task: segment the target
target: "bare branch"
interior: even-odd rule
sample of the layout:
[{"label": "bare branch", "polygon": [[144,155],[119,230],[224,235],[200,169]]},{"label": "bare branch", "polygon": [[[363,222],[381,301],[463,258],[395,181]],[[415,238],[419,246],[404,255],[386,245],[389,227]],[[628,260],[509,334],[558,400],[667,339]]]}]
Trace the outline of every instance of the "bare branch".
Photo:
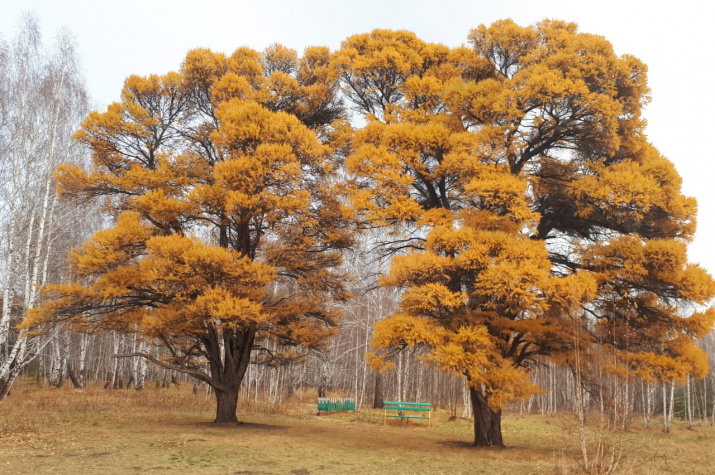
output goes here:
[{"label": "bare branch", "polygon": [[193,376],[195,378],[205,382],[217,390],[227,391],[227,388],[223,385],[212,380],[209,375],[202,371],[201,370],[188,368],[182,366],[174,365],[161,361],[147,353],[142,353],[134,352],[136,353],[120,354],[116,354],[112,356],[115,358],[142,357],[163,368],[176,371]]}]

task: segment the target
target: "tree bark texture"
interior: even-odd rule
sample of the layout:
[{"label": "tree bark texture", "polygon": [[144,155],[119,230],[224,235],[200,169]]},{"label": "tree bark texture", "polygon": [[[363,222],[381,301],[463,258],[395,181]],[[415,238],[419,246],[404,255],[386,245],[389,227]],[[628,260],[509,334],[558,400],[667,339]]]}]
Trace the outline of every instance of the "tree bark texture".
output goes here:
[{"label": "tree bark texture", "polygon": [[[205,381],[213,386],[215,390],[217,405],[215,423],[238,423],[236,413],[238,398],[238,393],[250,362],[251,352],[255,336],[255,330],[246,330],[242,332],[224,332],[222,336],[224,340],[223,353],[224,359],[210,359],[211,379]],[[210,354],[218,355],[218,346],[216,341],[211,342],[207,341]]]},{"label": "tree bark texture", "polygon": [[215,423],[232,423],[237,424],[238,420],[236,414],[238,395],[238,390],[239,386],[238,385],[234,388],[229,388],[226,390],[222,390],[216,389],[215,392],[217,403],[216,416]]},{"label": "tree bark texture", "polygon": [[375,375],[375,390],[373,402],[373,409],[380,409],[384,408],[383,385],[383,377],[381,373],[377,372]]},{"label": "tree bark texture", "polygon": [[489,407],[487,398],[482,394],[481,390],[470,386],[470,395],[474,417],[474,429],[475,433],[474,446],[479,447],[496,447],[503,448],[504,446],[501,429],[501,409],[494,411]]}]

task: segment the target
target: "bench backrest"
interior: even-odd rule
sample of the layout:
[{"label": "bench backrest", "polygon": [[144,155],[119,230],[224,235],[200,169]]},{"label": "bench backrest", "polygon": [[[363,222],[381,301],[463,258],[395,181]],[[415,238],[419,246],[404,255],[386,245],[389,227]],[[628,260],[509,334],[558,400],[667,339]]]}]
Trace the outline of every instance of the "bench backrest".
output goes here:
[{"label": "bench backrest", "polygon": [[318,398],[318,411],[355,411],[355,398]]},{"label": "bench backrest", "polygon": [[400,409],[427,410],[431,410],[431,403],[417,402],[388,401],[384,401],[384,409]]}]

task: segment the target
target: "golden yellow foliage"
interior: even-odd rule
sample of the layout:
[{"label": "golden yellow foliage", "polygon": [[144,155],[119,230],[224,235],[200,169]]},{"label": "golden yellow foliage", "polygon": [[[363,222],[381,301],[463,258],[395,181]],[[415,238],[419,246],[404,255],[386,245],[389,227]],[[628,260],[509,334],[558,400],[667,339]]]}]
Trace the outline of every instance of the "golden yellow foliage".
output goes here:
[{"label": "golden yellow foliage", "polygon": [[[473,402],[496,421],[503,405],[539,391],[529,381],[528,367],[538,354],[568,362],[576,340],[590,356],[604,349],[617,356],[612,372],[635,371],[647,378],[678,379],[687,373],[702,375],[706,364],[693,340],[711,330],[715,312],[703,309],[715,295],[715,282],[702,268],[687,262],[686,245],[695,232],[696,202],[681,193],[681,181],[672,164],[647,142],[640,110],[650,100],[645,65],[631,55],[617,56],[605,38],[579,32],[576,24],[548,19],[526,28],[505,19],[470,31],[468,45],[456,48],[424,42],[411,32],[380,29],[347,38],[335,54],[322,47],[307,48],[303,56],[277,43],[261,52],[242,47],[229,56],[203,49],[189,52],[178,73],[127,78],[120,101],[88,116],[76,137],[94,151],[91,170],[65,166],[56,173],[62,194],[73,199],[106,198],[105,209],[118,218],[115,228],[99,233],[72,257],[73,272],[84,280],[50,290],[56,298],[35,313],[32,323],[61,318],[119,328],[132,326],[152,336],[181,335],[189,352],[198,348],[215,360],[218,341],[228,337],[242,364],[256,339],[269,334],[278,341],[313,346],[330,335],[334,312],[326,305],[330,298],[346,299],[340,252],[352,243],[354,226],[389,227],[390,241],[380,247],[395,258],[382,284],[403,289],[400,310],[376,326],[374,365],[390,366],[389,356],[408,347],[422,347],[440,367],[467,375]],[[342,102],[363,116],[350,124]]]},{"label": "golden yellow foliage", "polygon": [[[105,113],[91,112],[75,137],[93,150],[90,170],[67,165],[57,172],[60,191],[66,198],[84,200],[105,197],[104,209],[116,218],[115,226],[98,233],[70,256],[71,273],[81,280],[50,288],[47,303],[32,314],[28,327],[50,321],[70,321],[87,329],[107,328],[134,331],[167,345],[174,358],[164,363],[211,383],[222,394],[236,391],[254,351],[262,350],[262,359],[277,361],[297,355],[288,347],[298,345],[318,347],[333,334],[336,315],[330,302],[347,298],[340,251],[352,245],[354,234],[339,175],[340,152],[352,130],[340,121],[345,113],[337,96],[337,77],[326,48],[310,48],[302,59],[285,47],[274,45],[259,53],[243,47],[230,56],[204,49],[189,51],[178,73],[147,77],[131,76],[125,82],[120,101],[109,106]],[[236,419],[219,397],[218,419]],[[196,361],[210,361],[212,374],[204,373]],[[276,350],[265,352],[267,343]]]},{"label": "golden yellow foliage", "polygon": [[[526,28],[506,20],[473,29],[467,46],[453,49],[426,43],[409,32],[380,30],[346,39],[335,61],[345,95],[363,115],[366,126],[356,131],[345,164],[351,178],[349,193],[359,218],[374,226],[402,226],[411,233],[382,247],[395,254],[390,270],[380,283],[403,289],[400,311],[375,327],[376,364],[389,364],[392,353],[413,345],[425,348],[430,358],[446,369],[464,373],[471,383],[473,400],[485,400],[496,414],[503,405],[539,390],[529,383],[527,368],[535,355],[549,355],[567,363],[578,332],[584,354],[595,356],[598,350],[617,352],[619,364],[609,368],[614,372],[640,364],[643,374],[657,374],[651,367],[667,368],[653,377],[677,379],[688,373],[702,374],[704,359],[693,342],[712,328],[712,312],[680,313],[688,305],[706,306],[715,294],[714,280],[702,269],[687,262],[686,245],[694,233],[696,204],[681,193],[681,180],[671,163],[646,142],[640,108],[649,101],[645,66],[633,56],[616,56],[610,43],[600,36],[580,33],[575,23],[547,20]],[[658,363],[647,363],[649,354],[659,354]]]}]

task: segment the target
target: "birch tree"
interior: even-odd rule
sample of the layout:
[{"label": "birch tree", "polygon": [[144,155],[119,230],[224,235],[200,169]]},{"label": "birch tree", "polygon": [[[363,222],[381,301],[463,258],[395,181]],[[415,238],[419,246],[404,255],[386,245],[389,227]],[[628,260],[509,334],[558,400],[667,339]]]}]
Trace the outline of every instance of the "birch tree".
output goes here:
[{"label": "birch tree", "polygon": [[24,19],[19,33],[11,45],[0,44],[0,124],[0,143],[2,187],[2,313],[0,317],[0,400],[6,395],[13,381],[40,344],[47,343],[35,339],[30,349],[26,331],[13,329],[38,302],[37,287],[62,276],[53,273],[51,262],[62,261],[72,240],[61,240],[56,228],[67,225],[58,221],[58,216],[67,210],[60,210],[56,199],[53,173],[58,163],[81,160],[81,152],[71,137],[87,107],[87,98],[78,67],[74,46],[67,32],[58,35],[54,48],[49,54],[43,50],[38,19],[28,15]]}]

